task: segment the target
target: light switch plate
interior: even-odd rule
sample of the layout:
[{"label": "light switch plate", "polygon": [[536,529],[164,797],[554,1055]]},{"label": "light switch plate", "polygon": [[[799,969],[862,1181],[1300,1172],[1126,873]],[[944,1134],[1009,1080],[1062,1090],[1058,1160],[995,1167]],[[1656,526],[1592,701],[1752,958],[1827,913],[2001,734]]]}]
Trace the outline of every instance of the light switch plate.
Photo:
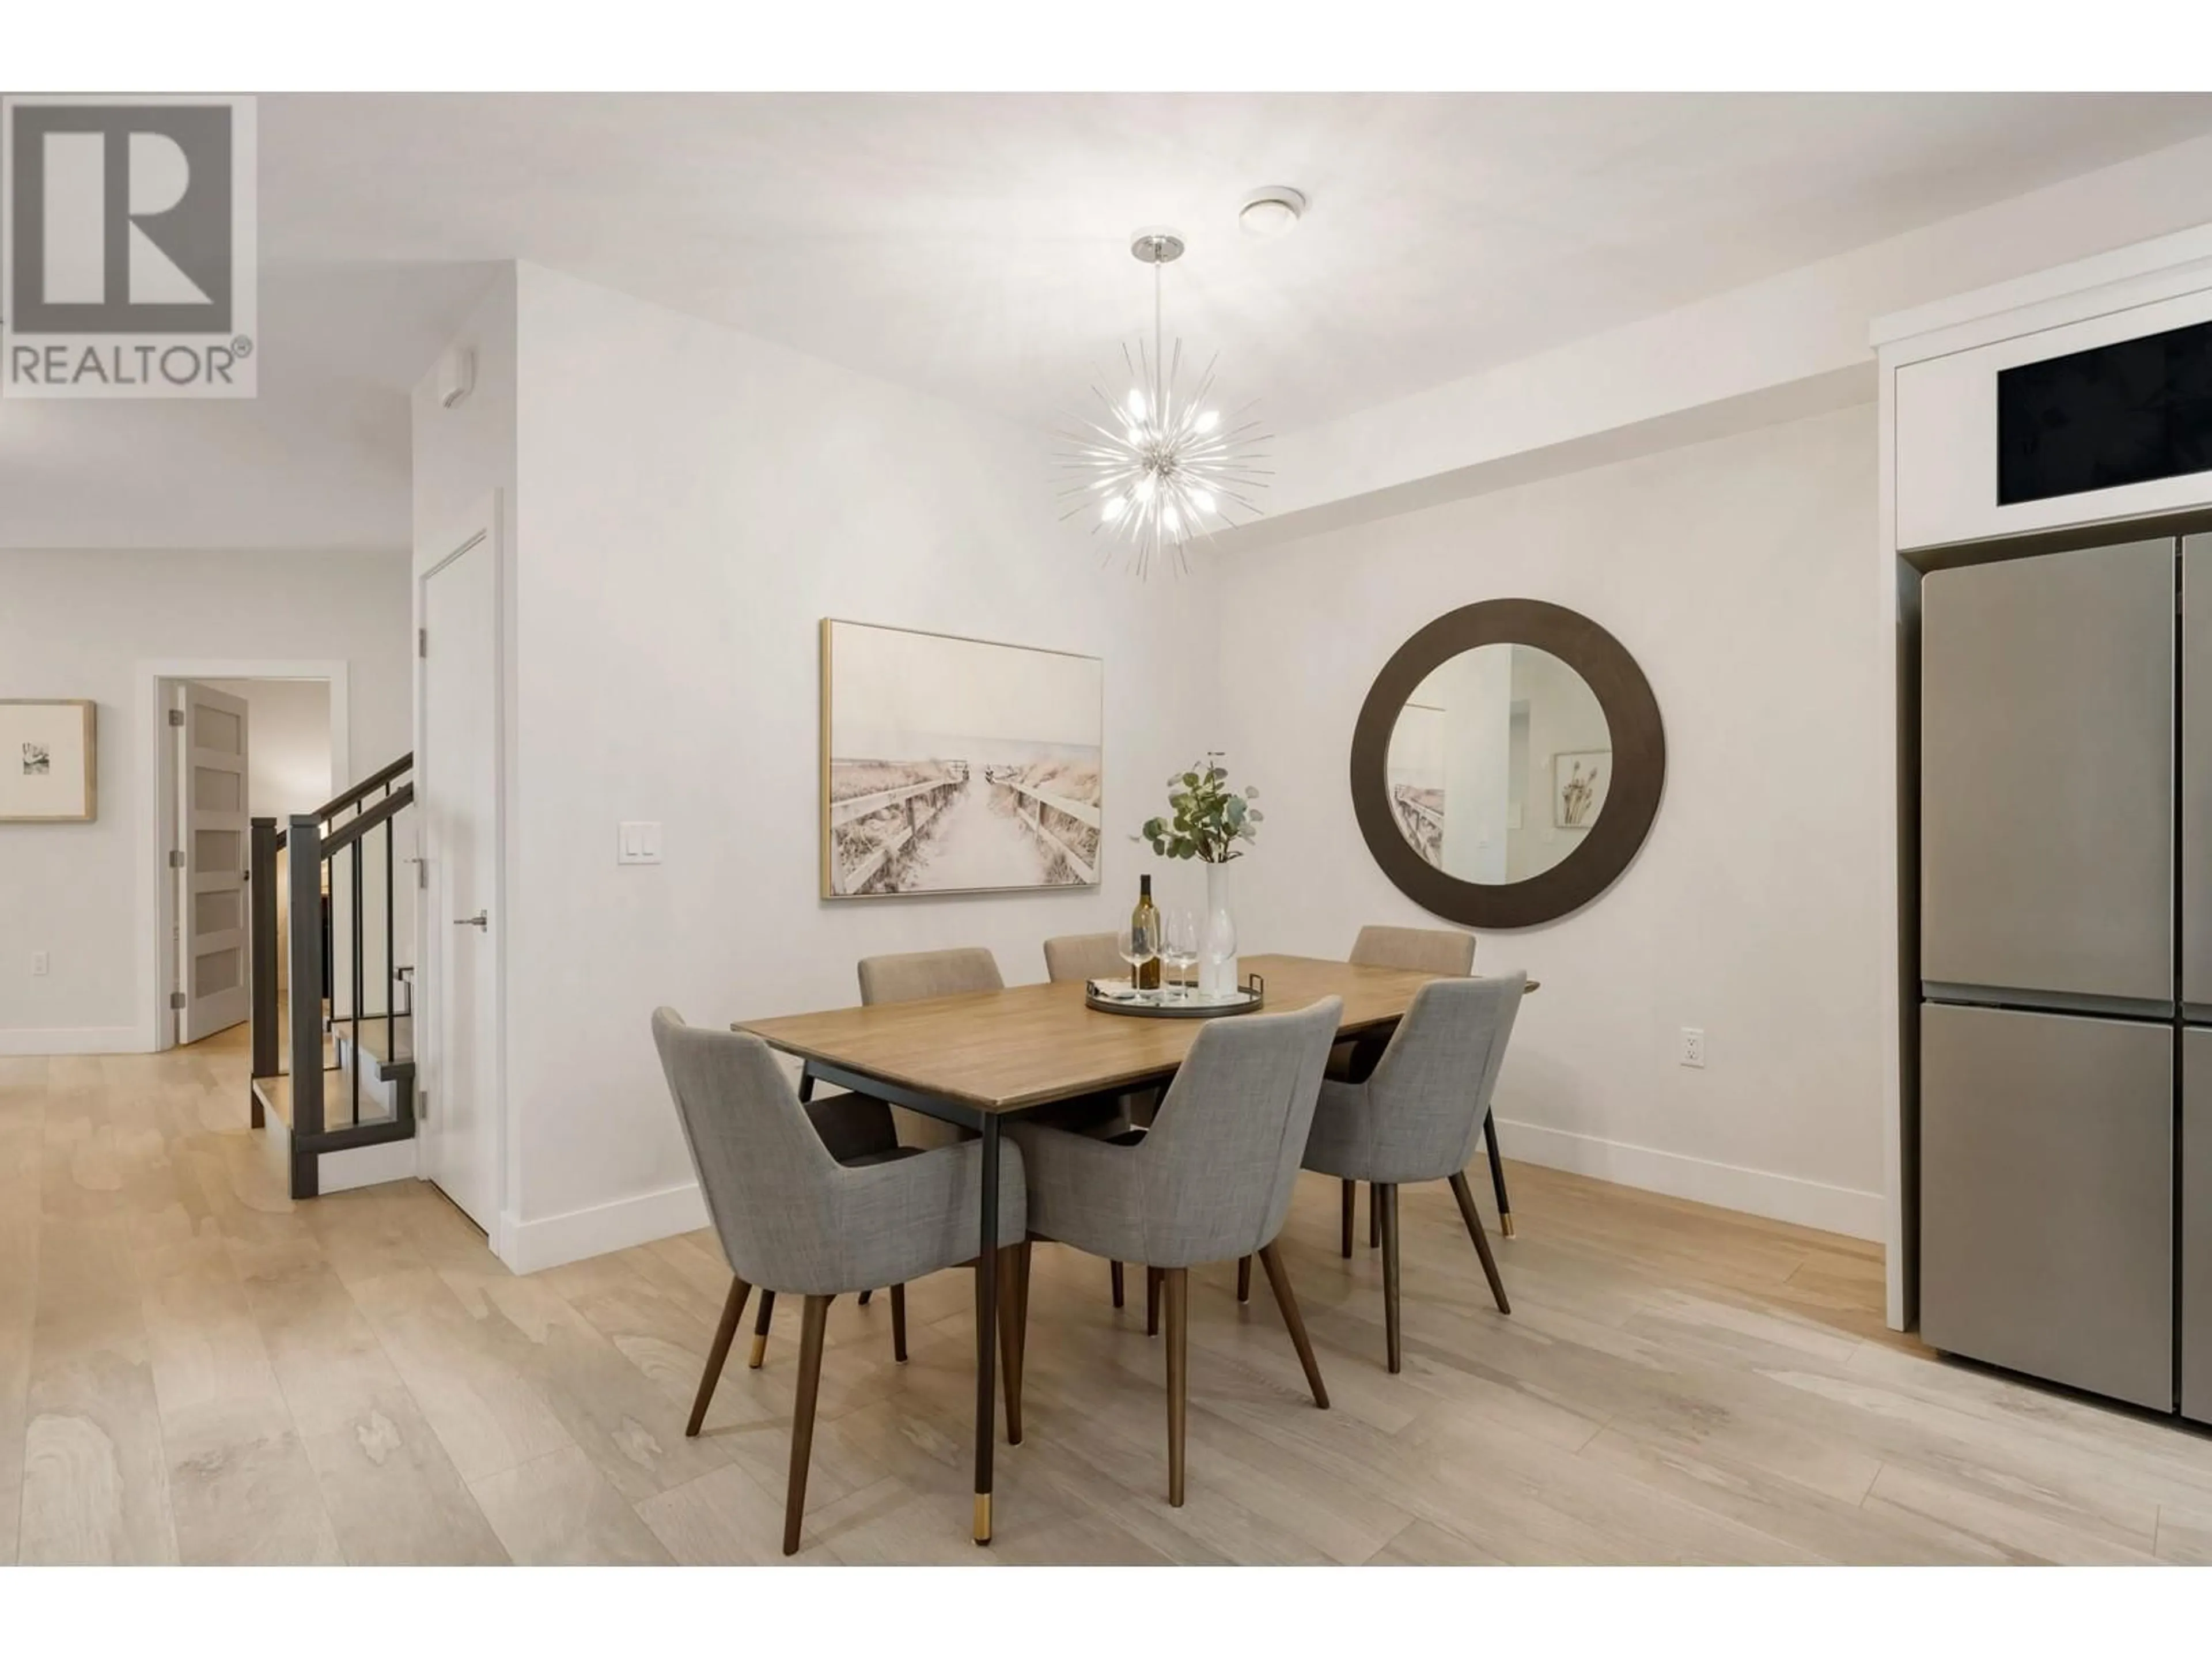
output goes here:
[{"label": "light switch plate", "polygon": [[657,822],[630,821],[618,823],[617,863],[623,865],[657,865],[661,863],[661,824]]}]

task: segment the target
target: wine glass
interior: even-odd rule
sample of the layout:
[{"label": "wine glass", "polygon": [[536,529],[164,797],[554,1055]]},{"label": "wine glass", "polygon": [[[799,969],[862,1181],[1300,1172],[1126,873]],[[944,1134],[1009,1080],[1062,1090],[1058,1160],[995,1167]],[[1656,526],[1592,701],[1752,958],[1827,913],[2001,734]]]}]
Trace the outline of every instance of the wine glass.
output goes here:
[{"label": "wine glass", "polygon": [[[1167,914],[1159,957],[1170,972],[1180,971],[1186,974],[1198,963],[1200,952],[1200,931],[1196,916],[1188,909],[1179,908]],[[1175,1000],[1186,1003],[1191,1000],[1190,984],[1185,980]]]},{"label": "wine glass", "polygon": [[1120,929],[1117,938],[1118,954],[1130,966],[1129,984],[1133,993],[1137,991],[1140,969],[1159,954],[1158,924],[1155,921],[1139,925],[1133,921]]}]

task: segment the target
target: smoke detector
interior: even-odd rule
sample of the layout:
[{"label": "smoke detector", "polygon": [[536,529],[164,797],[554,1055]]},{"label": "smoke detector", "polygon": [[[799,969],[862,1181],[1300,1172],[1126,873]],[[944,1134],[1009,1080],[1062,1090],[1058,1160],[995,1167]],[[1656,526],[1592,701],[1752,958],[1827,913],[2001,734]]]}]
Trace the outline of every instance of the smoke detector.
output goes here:
[{"label": "smoke detector", "polygon": [[1245,202],[1239,212],[1239,222],[1245,233],[1264,239],[1276,239],[1286,234],[1296,227],[1306,209],[1306,198],[1300,191],[1288,186],[1269,186],[1255,192]]}]

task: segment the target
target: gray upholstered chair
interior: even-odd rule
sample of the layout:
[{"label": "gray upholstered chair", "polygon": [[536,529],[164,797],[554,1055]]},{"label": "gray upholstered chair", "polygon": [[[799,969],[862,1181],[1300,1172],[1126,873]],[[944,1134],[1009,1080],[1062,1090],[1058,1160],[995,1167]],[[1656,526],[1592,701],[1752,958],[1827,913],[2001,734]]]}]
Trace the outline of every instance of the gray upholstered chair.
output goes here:
[{"label": "gray upholstered chair", "polygon": [[1120,957],[1115,933],[1109,932],[1060,936],[1046,939],[1042,946],[1048,980],[1054,982],[1122,978],[1128,975],[1128,964]]},{"label": "gray upholstered chair", "polygon": [[[1188,1267],[1257,1254],[1261,1258],[1317,1407],[1327,1408],[1328,1399],[1275,1242],[1285,1218],[1341,1003],[1332,997],[1299,1012],[1216,1020],[1200,1031],[1164,1098],[1152,1128],[1105,1141],[1033,1123],[1010,1123],[1006,1133],[1023,1149],[1031,1185],[1029,1213],[1032,1233],[1111,1259],[1140,1261],[1161,1274],[1165,1290],[1170,1504],[1183,1504]],[[1023,1244],[1015,1282],[1026,1284],[1029,1245]],[[1025,1317],[1018,1315],[1012,1344],[1020,1355]]]},{"label": "gray upholstered chair", "polygon": [[1351,1182],[1370,1182],[1382,1226],[1388,1367],[1394,1374],[1401,1369],[1399,1245],[1397,1192],[1404,1182],[1448,1179],[1500,1312],[1510,1313],[1510,1304],[1463,1173],[1486,1115],[1524,988],[1526,975],[1514,972],[1491,977],[1439,979],[1421,988],[1370,1074],[1363,1082],[1324,1081],[1303,1158],[1304,1168]]},{"label": "gray upholstered chair", "polygon": [[[805,1297],[783,1540],[786,1555],[798,1552],[828,1309],[836,1296],[910,1279],[978,1258],[982,1149],[973,1142],[926,1152],[908,1147],[854,1164],[833,1158],[767,1045],[749,1035],[690,1027],[665,1006],[653,1015],[653,1035],[710,1217],[734,1276],[685,1432],[698,1434],[751,1287]],[[1001,1246],[1016,1244],[1026,1236],[1024,1169],[1018,1148],[1001,1159],[998,1211]]]},{"label": "gray upholstered chair", "polygon": [[[1120,957],[1116,934],[1109,932],[1054,937],[1044,941],[1043,949],[1048,981],[1072,982],[1127,977],[1129,965]],[[1115,1097],[1115,1131],[1150,1126],[1154,1118],[1160,1096],[1157,1088],[1124,1093]],[[1157,1277],[1147,1275],[1147,1334],[1158,1334],[1158,1290]],[[1115,1259],[1109,1263],[1113,1306],[1125,1306],[1124,1262]]]},{"label": "gray upholstered chair", "polygon": [[[1441,975],[1466,976],[1473,973],[1476,946],[1475,936],[1460,931],[1371,925],[1360,929],[1349,959],[1352,963],[1414,970]],[[1516,1231],[1492,1115],[1486,1113],[1481,1127],[1503,1234],[1510,1238]],[[1373,1067],[1381,1047],[1346,1043],[1333,1052],[1329,1075],[1333,1079],[1357,1081]],[[1352,1254],[1356,1182],[1343,1182],[1341,1252],[1347,1259]],[[1380,1243],[1380,1216],[1370,1193],[1368,1243],[1372,1249]]]},{"label": "gray upholstered chair", "polygon": [[1003,989],[1005,982],[992,952],[981,946],[876,956],[860,959],[857,969],[862,1004],[869,1006],[917,1000],[968,993]]},{"label": "gray upholstered chair", "polygon": [[[863,1005],[915,1000],[966,992],[1001,989],[1005,982],[988,949],[971,948],[880,956],[860,959],[857,968]],[[819,1128],[826,1118],[835,1121],[840,1139],[823,1136],[840,1159],[896,1156],[902,1146],[925,1150],[951,1143],[960,1137],[949,1126],[867,1097],[842,1092],[816,1102],[809,1091],[805,1104]],[[775,1302],[775,1292],[764,1289],[758,1304],[748,1366],[756,1370],[764,1364]],[[895,1354],[905,1358],[905,1311],[902,1284],[890,1285]],[[858,1300],[866,1306],[873,1291],[863,1288]]]}]

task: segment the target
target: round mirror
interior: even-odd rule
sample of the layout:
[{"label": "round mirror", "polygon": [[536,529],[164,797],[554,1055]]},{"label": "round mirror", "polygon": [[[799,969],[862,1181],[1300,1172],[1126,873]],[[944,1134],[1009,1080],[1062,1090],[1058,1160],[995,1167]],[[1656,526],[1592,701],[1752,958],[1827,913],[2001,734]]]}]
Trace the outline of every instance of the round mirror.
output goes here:
[{"label": "round mirror", "polygon": [[1664,743],[1655,699],[1635,662],[1612,635],[1578,613],[1534,600],[1498,600],[1468,606],[1430,623],[1395,654],[1371,689],[1355,733],[1351,769],[1355,810],[1370,851],[1395,884],[1432,912],[1470,926],[1512,928],[1556,919],[1594,898],[1626,867],[1650,828],[1664,775]]},{"label": "round mirror", "polygon": [[1389,742],[1388,788],[1400,831],[1423,860],[1462,882],[1497,886],[1522,881],[1552,868],[1571,854],[1601,818],[1613,769],[1610,728],[1595,692],[1572,666],[1533,645],[1499,643],[1460,653],[1430,672],[1401,708]]}]

